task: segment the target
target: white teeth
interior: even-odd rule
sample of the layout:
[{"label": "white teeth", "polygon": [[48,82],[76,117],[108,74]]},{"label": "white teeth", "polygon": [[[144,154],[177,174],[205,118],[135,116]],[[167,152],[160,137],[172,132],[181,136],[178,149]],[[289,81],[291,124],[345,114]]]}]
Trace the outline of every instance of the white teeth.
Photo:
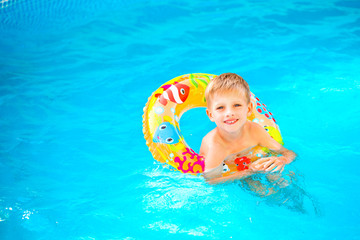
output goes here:
[{"label": "white teeth", "polygon": [[235,120],[231,121],[225,121],[225,123],[231,124],[237,121]]}]

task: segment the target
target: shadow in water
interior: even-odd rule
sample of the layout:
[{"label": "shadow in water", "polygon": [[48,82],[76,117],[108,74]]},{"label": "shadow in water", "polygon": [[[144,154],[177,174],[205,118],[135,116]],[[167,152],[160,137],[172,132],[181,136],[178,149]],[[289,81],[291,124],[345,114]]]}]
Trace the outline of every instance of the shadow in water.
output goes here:
[{"label": "shadow in water", "polygon": [[281,173],[256,174],[240,181],[240,186],[247,191],[260,198],[260,201],[273,206],[280,206],[285,207],[293,211],[305,214],[314,214],[317,216],[321,216],[320,206],[316,199],[309,193],[304,190],[303,183],[304,182],[303,178],[300,174],[296,174],[297,171],[287,170],[289,171]]}]

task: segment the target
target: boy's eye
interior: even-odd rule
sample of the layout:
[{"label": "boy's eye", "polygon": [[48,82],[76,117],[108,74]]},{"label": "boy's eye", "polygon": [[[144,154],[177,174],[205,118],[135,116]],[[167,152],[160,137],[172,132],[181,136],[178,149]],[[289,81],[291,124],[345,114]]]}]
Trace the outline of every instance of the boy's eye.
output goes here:
[{"label": "boy's eye", "polygon": [[235,107],[241,107],[243,105],[239,104],[235,104]]},{"label": "boy's eye", "polygon": [[223,109],[223,106],[220,106],[215,109],[219,110]]}]

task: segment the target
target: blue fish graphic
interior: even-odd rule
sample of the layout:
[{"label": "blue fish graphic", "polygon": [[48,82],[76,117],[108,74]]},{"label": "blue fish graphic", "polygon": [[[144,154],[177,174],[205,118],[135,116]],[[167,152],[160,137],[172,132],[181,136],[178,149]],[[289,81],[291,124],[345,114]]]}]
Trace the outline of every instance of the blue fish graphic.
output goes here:
[{"label": "blue fish graphic", "polygon": [[160,124],[155,133],[153,138],[153,142],[157,143],[174,144],[178,143],[180,138],[177,130],[173,125],[168,122],[164,122]]}]

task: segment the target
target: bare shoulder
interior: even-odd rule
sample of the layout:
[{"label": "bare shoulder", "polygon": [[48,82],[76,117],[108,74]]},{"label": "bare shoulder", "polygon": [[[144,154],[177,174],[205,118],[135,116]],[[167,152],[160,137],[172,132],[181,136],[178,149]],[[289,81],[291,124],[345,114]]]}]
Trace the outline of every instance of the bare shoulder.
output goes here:
[{"label": "bare shoulder", "polygon": [[255,138],[259,141],[265,137],[265,138],[269,136],[268,132],[260,125],[254,122],[249,122],[249,132],[251,136]]},{"label": "bare shoulder", "polygon": [[248,140],[253,142],[254,145],[256,145],[260,144],[260,140],[264,137],[264,134],[267,134],[266,130],[260,125],[254,122],[248,121],[246,127],[247,131],[247,135],[249,139]]},{"label": "bare shoulder", "polygon": [[213,130],[208,133],[208,134],[203,137],[200,149],[200,155],[206,156],[209,148],[209,144],[210,146],[213,138],[214,132],[214,130]]},{"label": "bare shoulder", "polygon": [[203,138],[200,150],[200,155],[201,155],[205,157],[205,170],[208,170],[216,167],[227,157],[226,152],[222,143],[218,140],[215,128],[214,130],[211,131]]},{"label": "bare shoulder", "polygon": [[205,158],[208,154],[209,150],[211,150],[214,146],[218,145],[216,143],[216,129],[214,129],[208,133],[202,140],[201,146],[200,149],[200,155],[203,155]]},{"label": "bare shoulder", "polygon": [[259,124],[255,123],[252,122],[251,131],[251,135],[254,136],[255,136],[256,140],[258,143],[258,145],[269,148],[269,149],[277,151],[278,150],[282,148],[282,145],[272,138],[268,132],[261,126]]},{"label": "bare shoulder", "polygon": [[260,125],[254,122],[250,122],[249,120],[248,125],[249,123],[249,128],[251,132],[255,132],[256,133],[265,131],[266,133],[266,130]]}]

